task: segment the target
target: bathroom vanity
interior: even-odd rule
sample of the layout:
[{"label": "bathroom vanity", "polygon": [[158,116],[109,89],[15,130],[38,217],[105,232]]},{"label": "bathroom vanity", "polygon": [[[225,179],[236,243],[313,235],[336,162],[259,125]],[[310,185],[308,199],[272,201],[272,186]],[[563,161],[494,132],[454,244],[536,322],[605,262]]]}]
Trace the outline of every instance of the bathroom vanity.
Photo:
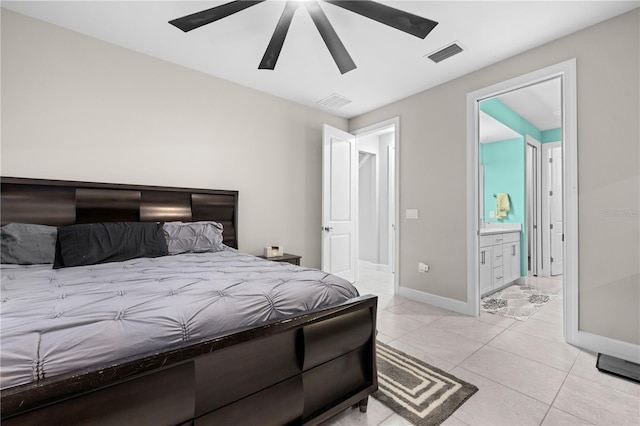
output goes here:
[{"label": "bathroom vanity", "polygon": [[483,227],[480,231],[480,256],[479,260],[480,268],[480,291],[481,297],[485,295],[503,288],[520,278],[521,271],[520,264],[520,237],[521,225],[517,224],[486,224],[489,226]]}]

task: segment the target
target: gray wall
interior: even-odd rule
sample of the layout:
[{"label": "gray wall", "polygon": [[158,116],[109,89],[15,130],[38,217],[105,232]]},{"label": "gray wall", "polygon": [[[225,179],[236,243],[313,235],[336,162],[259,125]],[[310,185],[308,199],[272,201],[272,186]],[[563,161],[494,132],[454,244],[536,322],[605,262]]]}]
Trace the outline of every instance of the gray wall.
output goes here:
[{"label": "gray wall", "polygon": [[[401,136],[400,147],[400,285],[420,291],[466,302],[466,188],[465,184],[466,93],[572,58],[577,57],[579,213],[579,330],[635,344],[640,344],[640,212],[639,92],[640,12],[636,9],[630,12],[371,112],[350,120],[350,129],[357,129],[400,115]],[[404,220],[405,208],[420,209],[418,220]],[[427,261],[431,267],[429,274],[418,274],[418,261]]]},{"label": "gray wall", "polygon": [[103,42],[2,9],[2,134],[1,159],[2,175],[7,176],[240,190],[239,245],[244,252],[261,254],[264,246],[280,243],[287,251],[303,255],[302,264],[314,267],[320,267],[321,177],[321,135],[323,122],[346,130],[347,120]]}]

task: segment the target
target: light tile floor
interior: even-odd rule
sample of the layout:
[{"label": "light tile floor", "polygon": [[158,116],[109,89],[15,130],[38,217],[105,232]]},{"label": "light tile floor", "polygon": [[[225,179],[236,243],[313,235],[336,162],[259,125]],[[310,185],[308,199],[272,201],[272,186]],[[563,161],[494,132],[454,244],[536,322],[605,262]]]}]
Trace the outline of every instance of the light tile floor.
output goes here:
[{"label": "light tile floor", "polygon": [[[378,339],[432,365],[450,373],[477,386],[479,390],[442,424],[446,426],[461,425],[640,425],[640,385],[599,372],[595,367],[596,354],[581,350],[565,343],[562,334],[562,279],[529,278],[529,284],[557,294],[557,298],[551,301],[530,319],[523,322],[483,312],[478,319],[393,295],[393,275],[369,269],[361,269],[359,282],[356,286],[362,294],[376,294],[378,298]],[[369,410],[364,414],[355,409],[348,409],[327,421],[323,426],[372,425],[412,425],[409,421],[401,417],[373,398],[369,398]]]}]

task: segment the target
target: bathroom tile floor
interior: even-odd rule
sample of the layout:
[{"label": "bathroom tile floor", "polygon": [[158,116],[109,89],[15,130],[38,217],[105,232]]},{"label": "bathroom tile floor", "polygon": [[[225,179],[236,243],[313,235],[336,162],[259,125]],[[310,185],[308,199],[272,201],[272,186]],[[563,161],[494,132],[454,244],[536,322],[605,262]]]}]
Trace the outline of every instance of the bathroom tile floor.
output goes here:
[{"label": "bathroom tile floor", "polygon": [[[362,294],[375,294],[379,297],[378,316],[378,339],[432,365],[450,373],[477,386],[479,390],[442,424],[446,426],[459,425],[640,425],[640,385],[635,383],[599,372],[595,367],[596,355],[564,343],[562,332],[562,278],[528,278],[528,284],[559,294],[558,298],[550,302],[531,318],[523,322],[482,312],[479,318],[470,317],[440,308],[393,295],[393,274],[361,268],[356,286]],[[411,425],[411,423],[371,397],[368,412],[364,414],[355,409],[348,409],[325,422],[322,426],[373,425]]]}]

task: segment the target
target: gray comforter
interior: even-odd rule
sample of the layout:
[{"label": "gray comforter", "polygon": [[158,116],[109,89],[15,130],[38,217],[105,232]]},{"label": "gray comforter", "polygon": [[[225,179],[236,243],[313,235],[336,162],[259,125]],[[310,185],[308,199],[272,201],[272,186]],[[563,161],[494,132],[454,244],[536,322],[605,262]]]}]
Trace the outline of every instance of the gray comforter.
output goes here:
[{"label": "gray comforter", "polygon": [[231,330],[279,319],[312,309],[333,306],[358,295],[357,290],[346,281],[321,271],[268,261],[228,249],[218,253],[191,254],[137,259],[121,262],[53,270],[50,265],[21,266],[1,265],[1,388],[5,388],[65,373],[112,365],[123,359],[151,354],[205,340]]}]

